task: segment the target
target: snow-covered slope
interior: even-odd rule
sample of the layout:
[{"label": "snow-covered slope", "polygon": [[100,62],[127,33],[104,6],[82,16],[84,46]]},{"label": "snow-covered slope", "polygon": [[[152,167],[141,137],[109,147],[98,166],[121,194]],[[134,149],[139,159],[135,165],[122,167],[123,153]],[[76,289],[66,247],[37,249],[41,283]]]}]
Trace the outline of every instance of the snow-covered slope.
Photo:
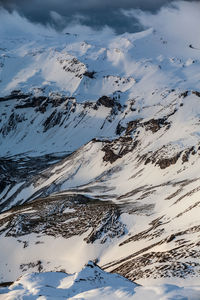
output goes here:
[{"label": "snow-covered slope", "polygon": [[33,273],[29,275],[25,275],[12,284],[10,287],[0,288],[0,299],[6,294],[7,299],[24,299],[26,296],[30,299],[36,299],[40,298],[47,299],[58,299],[62,298],[69,299],[95,299],[103,297],[106,299],[127,299],[134,294],[134,289],[137,285],[120,276],[107,273],[103,271],[96,265],[92,262],[89,262],[79,273],[69,274],[62,272]]},{"label": "snow-covered slope", "polygon": [[89,262],[79,273],[71,274],[67,274],[63,272],[34,273],[25,275],[20,278],[13,283],[5,283],[4,286],[0,287],[0,299],[27,299],[64,299],[114,299],[112,300],[121,299],[131,299],[135,300],[144,299],[147,295],[151,300],[170,299],[198,299],[200,291],[198,287],[179,287],[175,285],[169,285],[145,287],[139,286],[129,281],[118,275],[107,273],[101,270],[98,266],[91,262]]},{"label": "snow-covered slope", "polygon": [[57,33],[49,29],[39,28],[23,19],[30,31],[17,27],[17,34],[10,34],[9,39],[1,28],[0,33],[3,46],[0,50],[0,180],[0,196],[1,212],[0,217],[1,265],[0,281],[11,281],[28,271],[59,271],[64,267],[68,273],[77,272],[90,260],[96,260],[103,269],[114,272],[141,283],[151,279],[162,283],[171,282],[175,279],[182,284],[198,283],[200,270],[199,257],[199,211],[200,207],[199,170],[200,141],[199,130],[200,100],[200,51],[188,40],[175,39],[158,28],[152,28],[140,33],[117,36],[106,30],[98,34],[92,31],[77,35],[72,32]]}]

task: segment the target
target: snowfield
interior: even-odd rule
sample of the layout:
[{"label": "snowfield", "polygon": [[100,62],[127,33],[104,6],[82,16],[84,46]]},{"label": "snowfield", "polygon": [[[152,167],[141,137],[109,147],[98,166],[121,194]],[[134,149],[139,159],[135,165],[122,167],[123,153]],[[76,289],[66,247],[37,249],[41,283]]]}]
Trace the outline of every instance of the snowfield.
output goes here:
[{"label": "snowfield", "polygon": [[151,300],[172,299],[191,299],[195,300],[199,299],[200,287],[194,287],[189,288],[185,287],[179,287],[175,285],[151,286],[143,287],[137,285],[118,275],[106,273],[93,263],[89,262],[79,273],[71,274],[62,273],[62,272],[35,273],[24,275],[8,287],[0,288],[0,299],[81,299],[111,299],[115,300],[120,299],[127,300],[125,299],[138,300],[143,299],[146,297]]}]

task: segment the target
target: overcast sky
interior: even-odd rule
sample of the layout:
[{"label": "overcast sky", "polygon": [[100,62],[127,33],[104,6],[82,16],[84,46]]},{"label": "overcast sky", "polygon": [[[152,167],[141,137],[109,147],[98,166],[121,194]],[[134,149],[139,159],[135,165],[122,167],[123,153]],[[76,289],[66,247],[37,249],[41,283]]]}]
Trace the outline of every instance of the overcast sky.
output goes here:
[{"label": "overcast sky", "polygon": [[169,4],[173,1],[171,0],[0,0],[0,5],[9,10],[16,10],[21,14],[25,16],[32,21],[36,22],[40,22],[45,24],[49,23],[61,29],[73,21],[77,22],[97,28],[107,25],[113,28],[118,33],[139,31],[141,28],[133,18],[127,18],[121,11],[121,9],[129,10],[132,9],[141,9],[146,11],[155,12],[162,6]]}]

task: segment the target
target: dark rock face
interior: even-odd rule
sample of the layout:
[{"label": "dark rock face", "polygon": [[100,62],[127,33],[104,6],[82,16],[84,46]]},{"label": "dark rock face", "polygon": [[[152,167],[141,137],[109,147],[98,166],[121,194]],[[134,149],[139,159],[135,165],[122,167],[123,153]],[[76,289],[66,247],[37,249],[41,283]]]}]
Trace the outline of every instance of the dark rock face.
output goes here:
[{"label": "dark rock face", "polygon": [[[58,107],[65,102],[72,100],[74,100],[75,99],[71,97],[67,97],[57,96],[52,98],[45,96],[39,96],[37,97],[30,95],[29,96],[24,95],[23,94],[24,98],[20,98],[20,100],[24,99],[23,103],[17,104],[14,109],[34,108],[36,108],[35,112],[36,111],[40,111],[38,112],[44,113],[45,112],[47,107],[49,104],[53,107]],[[24,97],[26,96],[26,98]]]},{"label": "dark rock face", "polygon": [[10,95],[4,97],[0,97],[0,102],[8,101],[11,100],[17,100],[26,99],[31,96],[29,95],[31,94],[24,94],[19,90],[15,90],[13,91],[12,91]]},{"label": "dark rock face", "polygon": [[[121,158],[128,153],[134,150],[139,144],[138,135],[140,131],[140,128],[144,127],[147,131],[149,130],[153,133],[155,133],[165,126],[166,130],[170,129],[170,124],[167,120],[167,117],[157,119],[152,119],[146,122],[142,122],[142,120],[137,119],[129,122],[125,129],[119,122],[116,129],[116,133],[119,134],[124,132],[124,135],[119,138],[112,141],[113,142],[107,141],[106,145],[104,145],[102,149],[105,153],[103,160],[107,162],[114,163],[117,159]],[[176,163],[181,154],[180,153],[171,158],[163,158],[157,159],[157,152],[151,155],[151,157],[145,158],[141,157],[141,161],[144,160],[144,163],[147,164],[151,162],[159,165],[161,169],[167,168],[171,165]]]},{"label": "dark rock face", "polygon": [[96,103],[98,104],[96,105],[102,105],[106,107],[110,108],[114,107],[115,103],[115,101],[111,98],[106,96],[102,96],[102,97],[98,99]]},{"label": "dark rock face", "polygon": [[159,166],[162,169],[164,169],[171,166],[172,165],[176,164],[180,157],[181,157],[182,162],[183,164],[189,161],[191,155],[193,155],[197,154],[197,151],[194,146],[193,146],[188,149],[177,153],[174,156],[170,157],[165,157],[165,155],[164,153],[162,158],[162,155],[158,155],[160,150],[161,151],[163,150],[161,149],[159,150],[154,153],[150,153],[150,156],[145,155],[143,159],[144,159],[144,164],[152,163]]},{"label": "dark rock face", "polygon": [[113,149],[110,149],[109,145],[105,145],[102,149],[103,152],[104,150],[105,154],[103,158],[104,161],[106,162],[110,162],[111,164],[115,162],[116,160],[120,158],[120,156],[116,154],[111,150]]},{"label": "dark rock face", "polygon": [[146,130],[151,130],[153,134],[154,133],[155,133],[160,130],[163,126],[167,126],[167,129],[169,129],[170,125],[170,123],[166,121],[166,118],[161,118],[163,119],[152,119],[147,122],[143,123],[144,126]]},{"label": "dark rock face", "polygon": [[181,155],[182,152],[179,153],[174,156],[170,158],[166,158],[160,159],[156,162],[156,165],[159,165],[161,169],[164,169],[172,165],[176,164],[176,163]]},{"label": "dark rock face", "polygon": [[116,133],[117,135],[121,135],[125,130],[126,128],[121,125],[120,122],[119,122],[116,129]]},{"label": "dark rock face", "polygon": [[187,150],[185,150],[182,156],[182,162],[184,163],[189,161],[190,155],[190,154],[195,155],[196,154],[195,147],[192,147]]},{"label": "dark rock face", "polygon": [[130,121],[127,126],[125,134],[128,135],[130,134],[138,128],[141,120],[137,119],[137,120]]},{"label": "dark rock face", "polygon": [[188,96],[189,92],[190,91],[186,91],[182,93],[181,93],[179,97],[182,98],[186,98]]},{"label": "dark rock face", "polygon": [[193,91],[192,93],[198,97],[200,97],[200,92],[198,91]]},{"label": "dark rock face", "polygon": [[51,115],[47,118],[43,124],[44,128],[44,132],[45,132],[49,129],[59,124],[62,118],[62,114],[61,112],[57,112],[57,110],[54,110]]},{"label": "dark rock face", "polygon": [[86,71],[83,75],[90,78],[90,79],[94,79],[95,77],[96,72],[94,71]]},{"label": "dark rock face", "polygon": [[39,96],[41,97],[29,97],[25,103],[17,105],[14,107],[17,109],[29,108],[32,107],[32,108],[36,107],[40,107],[43,102],[48,100],[48,98],[43,96]]},{"label": "dark rock face", "polygon": [[4,283],[0,283],[0,288],[8,287],[12,285],[14,282],[2,282]]},{"label": "dark rock face", "polygon": [[142,120],[141,119],[137,119],[129,122],[126,129],[126,134],[130,134],[140,127],[144,127],[147,131],[152,131],[152,133],[156,133],[158,131],[163,127],[167,127],[165,128],[168,129],[170,128],[170,122],[166,121],[169,116],[167,117],[156,119],[150,119],[150,120],[146,122],[142,122]]},{"label": "dark rock face", "polygon": [[[125,155],[132,151],[137,147],[138,143],[139,142],[135,139],[133,139],[129,136],[124,135],[115,140],[111,141],[104,141],[104,145],[102,149],[105,153],[104,158],[103,156],[103,161],[113,163],[118,159],[123,157]],[[117,147],[117,151],[116,149]]]},{"label": "dark rock face", "polygon": [[13,112],[10,116],[6,124],[0,129],[0,134],[1,132],[3,136],[4,136],[8,135],[10,132],[16,129],[18,123],[20,123],[26,120],[25,114],[17,114]]}]

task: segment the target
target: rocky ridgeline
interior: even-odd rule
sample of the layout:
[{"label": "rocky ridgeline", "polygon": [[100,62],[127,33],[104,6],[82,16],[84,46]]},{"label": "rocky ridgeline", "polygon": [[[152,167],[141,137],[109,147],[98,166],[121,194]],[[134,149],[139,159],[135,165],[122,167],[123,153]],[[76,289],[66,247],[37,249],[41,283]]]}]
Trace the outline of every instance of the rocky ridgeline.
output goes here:
[{"label": "rocky ridgeline", "polygon": [[[10,133],[15,133],[17,129],[19,123],[26,123],[33,124],[39,113],[43,114],[43,123],[42,121],[43,132],[45,132],[51,128],[57,126],[61,127],[62,125],[64,128],[71,114],[76,116],[77,109],[82,117],[87,115],[87,111],[88,109],[96,111],[101,106],[111,109],[108,117],[117,114],[121,111],[122,107],[119,102],[117,102],[115,98],[104,96],[100,97],[96,102],[77,103],[75,97],[69,97],[58,95],[53,95],[49,97],[45,96],[34,96],[31,94],[24,94],[20,91],[13,91],[11,95],[0,98],[0,102],[8,102],[8,107],[11,100],[14,104],[10,114],[3,113],[0,126],[0,134],[4,137]],[[31,119],[26,113],[31,111]],[[48,111],[52,111],[50,115]],[[3,119],[5,120],[3,123]]]}]

